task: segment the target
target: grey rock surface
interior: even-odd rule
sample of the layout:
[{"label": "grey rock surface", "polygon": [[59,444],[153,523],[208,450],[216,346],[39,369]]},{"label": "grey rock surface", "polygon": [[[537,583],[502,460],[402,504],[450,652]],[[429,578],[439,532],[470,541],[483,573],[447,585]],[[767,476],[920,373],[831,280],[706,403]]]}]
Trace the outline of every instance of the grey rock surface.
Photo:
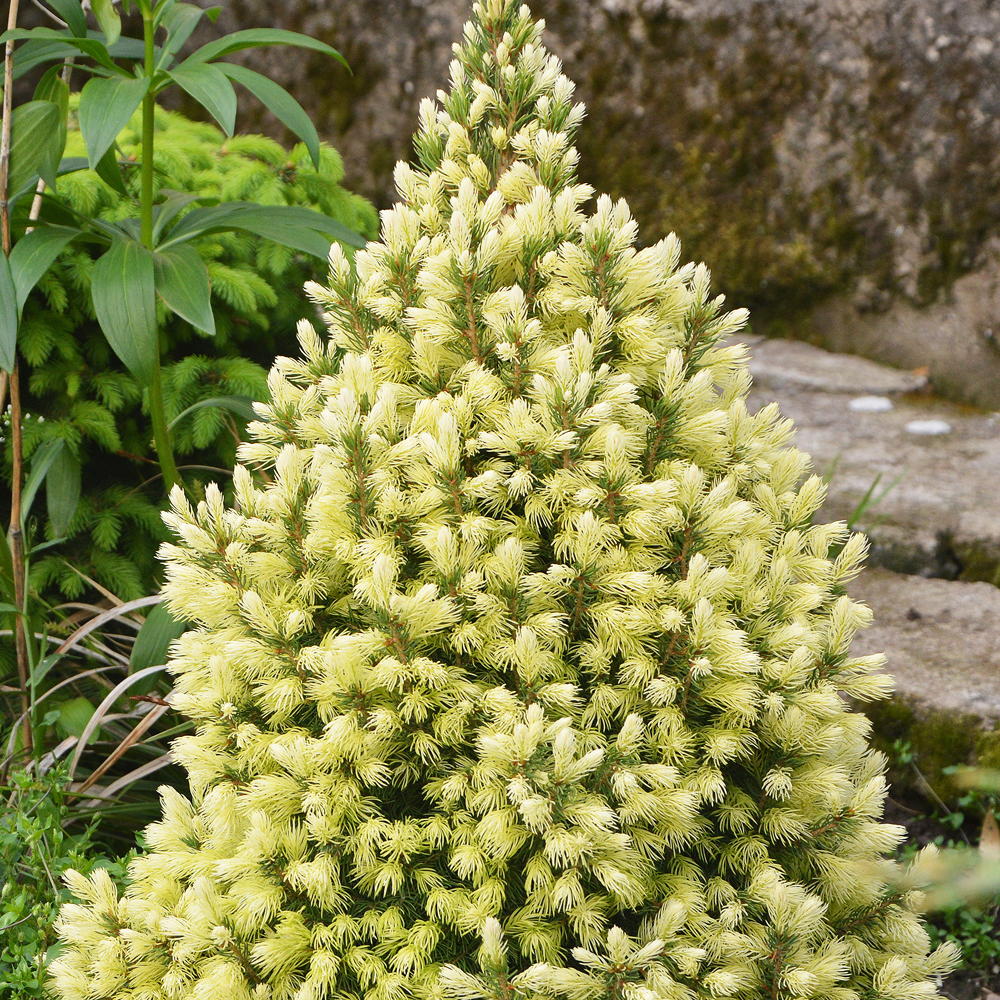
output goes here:
[{"label": "grey rock surface", "polygon": [[932,373],[935,393],[954,400],[1000,409],[1000,267],[992,250],[981,268],[956,280],[936,302],[922,308],[898,298],[884,311],[862,310],[848,295],[833,296],[814,309],[799,329],[832,351],[856,353],[884,363],[905,368],[923,367]]},{"label": "grey rock surface", "polygon": [[[1000,414],[978,411],[915,392],[894,396],[891,409],[868,413],[850,408],[852,399],[874,392],[897,393],[913,379],[913,375],[791,341],[759,341],[750,347],[755,381],[750,404],[754,410],[773,400],[796,422],[796,445],[812,454],[815,472],[830,478],[828,498],[821,512],[822,518],[852,520],[872,538],[872,562],[902,572],[928,576],[997,581],[1000,570]],[[930,420],[951,428],[947,433],[913,433]],[[871,488],[876,498],[892,487],[861,515],[855,513]]]},{"label": "grey rock surface", "polygon": [[799,392],[806,391],[861,395],[888,396],[919,391],[928,385],[927,375],[897,369],[849,354],[834,354],[800,342],[777,339],[767,340],[762,338],[755,341],[749,368],[758,389]]},{"label": "grey rock surface", "polygon": [[978,715],[994,720],[1000,716],[1000,589],[985,583],[967,583],[906,576],[881,569],[867,569],[848,588],[852,597],[869,605],[874,613],[874,624],[857,635],[850,650],[853,656],[885,651],[888,672],[895,677],[897,694],[930,708]]},{"label": "grey rock surface", "polygon": [[[559,55],[590,111],[578,136],[582,177],[601,191],[628,197],[646,243],[676,230],[690,258],[707,261],[733,304],[752,307],[757,326],[911,368],[927,365],[938,392],[969,403],[1000,408],[1000,351],[992,331],[1000,319],[1000,298],[985,294],[1000,274],[995,250],[1000,228],[1000,4],[986,0],[530,0],[533,12],[547,21],[546,43]],[[346,54],[353,76],[319,53],[267,48],[236,55],[291,89],[344,156],[348,182],[383,206],[393,201],[391,173],[396,159],[408,157],[419,99],[446,86],[451,49],[471,8],[470,0],[231,0],[207,34],[263,25],[294,29],[328,41]],[[240,128],[282,131],[274,120],[243,95]]]}]

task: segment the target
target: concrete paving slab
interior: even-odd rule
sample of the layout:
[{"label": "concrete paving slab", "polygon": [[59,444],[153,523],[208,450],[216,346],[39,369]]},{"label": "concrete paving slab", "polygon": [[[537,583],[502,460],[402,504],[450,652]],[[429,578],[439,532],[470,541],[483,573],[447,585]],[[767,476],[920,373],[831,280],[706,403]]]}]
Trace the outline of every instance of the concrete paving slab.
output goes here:
[{"label": "concrete paving slab", "polygon": [[990,720],[1000,719],[1000,589],[988,584],[920,578],[875,568],[865,570],[848,588],[850,596],[871,606],[875,617],[874,625],[858,634],[851,647],[852,656],[886,652],[889,671],[896,679],[896,694],[934,710],[977,715]]}]

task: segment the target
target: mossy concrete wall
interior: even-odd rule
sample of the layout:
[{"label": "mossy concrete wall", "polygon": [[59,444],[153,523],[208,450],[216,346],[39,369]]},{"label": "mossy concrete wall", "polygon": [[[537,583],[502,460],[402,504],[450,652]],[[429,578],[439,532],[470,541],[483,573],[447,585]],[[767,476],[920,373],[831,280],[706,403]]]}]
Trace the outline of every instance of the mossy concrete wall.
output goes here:
[{"label": "mossy concrete wall", "polygon": [[[753,308],[757,329],[809,339],[910,367],[927,366],[939,391],[963,401],[1000,408],[1000,304],[993,292],[1000,211],[1000,6],[987,0],[533,0],[532,10],[548,22],[546,41],[562,58],[590,112],[579,136],[582,176],[600,190],[627,197],[649,243],[673,229],[682,236],[689,256],[706,260],[732,301]],[[451,45],[468,13],[467,0],[237,0],[224,6],[219,29],[274,24],[326,39],[347,55],[353,76],[316,54],[265,49],[246,58],[292,89],[346,158],[350,183],[384,207],[392,201],[391,171],[397,158],[407,157],[419,99],[445,84]],[[242,127],[272,129],[275,123],[248,106]]]}]

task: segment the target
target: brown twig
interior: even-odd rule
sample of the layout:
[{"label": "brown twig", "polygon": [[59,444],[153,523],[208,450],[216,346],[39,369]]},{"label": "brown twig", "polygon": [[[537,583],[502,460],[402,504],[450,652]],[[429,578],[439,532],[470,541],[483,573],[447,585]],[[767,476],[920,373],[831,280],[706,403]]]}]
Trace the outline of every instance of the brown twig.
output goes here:
[{"label": "brown twig", "polygon": [[[8,188],[11,135],[12,97],[13,83],[13,40],[7,40],[5,47],[4,82],[2,113],[2,128],[0,128],[0,234],[5,255],[9,255],[11,245]],[[8,32],[16,28],[19,0],[10,0],[7,27]]]},{"label": "brown twig", "polygon": [[[29,675],[30,665],[24,619],[26,604],[26,586],[22,519],[23,452],[21,407],[18,364],[16,358],[10,380],[13,475],[10,529],[9,533],[14,581],[15,604],[20,613],[15,616],[15,641],[19,680],[23,688],[22,703],[24,709],[29,709]],[[30,711],[23,724],[24,747],[30,754],[32,747]]]},{"label": "brown twig", "polygon": [[[32,737],[30,711],[28,647],[23,618],[25,606],[25,575],[21,511],[22,459],[21,412],[17,362],[16,357],[9,380],[11,403],[13,466],[10,539],[16,608],[22,613],[15,616],[16,653],[23,719],[23,742],[26,753],[32,753]],[[2,127],[0,131],[0,238],[4,255],[10,257],[11,239],[9,193],[9,177],[11,138],[13,76],[13,40],[7,40],[5,48]],[[8,31],[16,28],[20,0],[9,0]]]}]

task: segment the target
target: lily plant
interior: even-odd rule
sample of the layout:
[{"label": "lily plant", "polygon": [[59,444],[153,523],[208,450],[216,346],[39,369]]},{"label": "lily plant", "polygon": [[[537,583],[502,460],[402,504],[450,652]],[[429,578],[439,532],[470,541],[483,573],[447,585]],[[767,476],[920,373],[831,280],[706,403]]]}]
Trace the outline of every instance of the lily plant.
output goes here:
[{"label": "lily plant", "polygon": [[[13,615],[22,710],[20,725],[23,750],[32,753],[35,689],[53,661],[34,647],[40,633],[27,591],[27,564],[31,554],[62,539],[25,547],[25,522],[35,495],[44,480],[50,521],[57,535],[69,524],[80,498],[81,466],[65,442],[55,440],[34,453],[30,475],[24,480],[17,340],[26,299],[66,247],[75,242],[88,244],[95,259],[90,282],[94,313],[112,350],[146,391],[160,472],[167,489],[180,482],[170,438],[171,426],[197,406],[216,405],[252,417],[249,399],[232,396],[200,401],[169,423],[164,403],[156,300],[209,336],[216,332],[208,270],[192,241],[213,234],[239,229],[325,259],[334,240],[359,248],[366,240],[332,218],[303,207],[230,202],[157,188],[154,168],[155,104],[171,87],[180,87],[211,114],[228,136],[233,134],[237,109],[236,84],[256,97],[306,145],[315,166],[319,164],[320,144],[316,129],[299,103],[280,86],[246,67],[225,61],[232,53],[263,46],[290,45],[322,53],[344,63],[340,53],[325,43],[293,31],[266,28],[237,31],[183,54],[196,28],[220,12],[173,0],[120,0],[124,13],[141,15],[142,38],[122,36],[121,16],[110,0],[37,0],[58,27],[16,28],[18,0],[10,0],[8,29],[0,38],[5,43],[3,113],[0,148],[0,406],[9,387],[13,475],[9,545],[0,547],[0,613]],[[134,203],[134,215],[115,222],[81,214],[57,194],[60,175],[88,168]],[[115,140],[141,107],[141,132],[139,197],[133,197],[124,179],[137,165],[119,158]],[[87,157],[65,157],[70,98],[70,73],[87,74],[76,113]],[[13,80],[48,63],[30,102],[12,108]],[[30,211],[11,212],[20,200],[31,197]]]},{"label": "lily plant", "polygon": [[[155,448],[166,487],[179,481],[164,405],[156,317],[156,298],[200,331],[213,335],[215,327],[207,268],[190,241],[209,234],[235,230],[247,231],[310,254],[326,257],[333,239],[358,248],[366,241],[337,221],[311,209],[214,200],[156,189],[154,169],[154,106],[164,92],[177,85],[208,111],[228,136],[233,134],[237,107],[235,84],[244,87],[304,142],[316,166],[321,151],[317,131],[301,105],[279,85],[251,69],[221,60],[237,51],[261,46],[290,45],[321,52],[343,63],[342,55],[326,43],[293,31],[265,28],[238,31],[207,43],[183,58],[180,52],[203,19],[214,20],[218,11],[171,0],[122,0],[127,14],[134,6],[142,17],[143,38],[122,37],[120,16],[110,0],[94,0],[90,6],[100,30],[90,30],[81,0],[50,0],[51,9],[66,26],[8,30],[0,40],[21,42],[14,55],[14,77],[46,62],[57,63],[43,75],[32,100],[13,110],[8,187],[11,203],[46,186],[45,197],[53,198],[60,174],[89,167],[122,193],[127,193],[115,149],[116,138],[141,106],[141,187],[134,216],[115,223],[78,214],[56,198],[53,210],[32,221],[0,266],[0,368],[11,373],[15,362],[18,324],[26,297],[69,243],[83,240],[95,245],[99,254],[91,277],[95,315],[112,349],[148,393]],[[80,92],[78,119],[87,157],[64,158],[69,94],[63,65],[82,58],[88,62],[73,66],[91,76]],[[245,407],[226,396],[217,405]]]}]

